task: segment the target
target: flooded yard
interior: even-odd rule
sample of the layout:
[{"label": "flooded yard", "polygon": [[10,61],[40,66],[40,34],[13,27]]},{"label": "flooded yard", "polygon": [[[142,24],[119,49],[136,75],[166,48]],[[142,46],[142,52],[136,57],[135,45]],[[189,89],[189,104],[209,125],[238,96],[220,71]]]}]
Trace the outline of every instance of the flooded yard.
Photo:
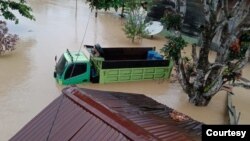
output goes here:
[{"label": "flooded yard", "polygon": [[[100,11],[97,18],[94,17],[94,12],[91,13],[89,8],[84,1],[78,0],[77,11],[76,10],[76,1],[72,0],[27,0],[31,6],[37,21],[31,21],[21,17],[18,26],[12,22],[8,22],[9,32],[18,34],[20,38],[17,45],[17,49],[12,54],[0,57],[0,78],[1,82],[0,89],[0,140],[7,140],[11,137],[52,101],[59,96],[63,87],[58,85],[53,78],[53,73],[55,64],[54,57],[61,55],[66,49],[78,51],[82,42],[91,45],[98,43],[105,47],[126,47],[139,46],[150,47],[154,46],[159,50],[166,42],[165,37],[156,36],[152,39],[147,39],[134,43],[127,39],[122,30],[124,21],[119,17],[119,13],[111,12],[104,12]],[[196,120],[210,124],[220,124],[225,123],[225,111],[226,93],[222,92],[214,97],[210,104],[206,107],[196,107],[188,103],[188,97],[183,92],[178,83],[170,83],[166,80],[157,80],[151,81],[123,83],[105,84],[82,84],[77,86],[102,90],[128,92],[144,94],[164,104],[188,115]],[[250,124],[250,113],[248,109],[250,106],[250,96],[249,91],[242,88],[237,88],[233,97],[233,102],[236,107],[236,110],[241,112],[240,124]],[[250,66],[249,63],[243,73],[246,78],[250,79]],[[83,37],[86,31],[86,35],[83,39]]]}]

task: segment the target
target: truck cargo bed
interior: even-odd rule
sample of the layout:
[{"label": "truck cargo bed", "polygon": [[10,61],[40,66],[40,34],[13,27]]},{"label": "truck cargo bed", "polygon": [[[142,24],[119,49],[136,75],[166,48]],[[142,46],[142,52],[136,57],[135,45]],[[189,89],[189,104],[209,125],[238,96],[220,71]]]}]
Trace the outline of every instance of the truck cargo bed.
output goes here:
[{"label": "truck cargo bed", "polygon": [[[162,58],[158,59],[152,58],[149,54],[153,52],[158,54],[153,47],[142,47],[132,48],[134,47],[126,48],[102,48],[99,46],[95,47],[91,46],[85,46],[91,55],[90,59],[98,75],[99,83],[107,83],[122,82],[137,81],[146,80],[169,79],[173,65],[173,62],[170,60],[166,60]],[[98,50],[98,53],[94,52]]]},{"label": "truck cargo bed", "polygon": [[147,60],[147,57],[148,51],[154,50],[154,48],[150,47],[146,47],[134,48],[130,48],[126,47],[128,48],[102,48],[103,52],[103,56],[102,57],[106,60],[104,61],[117,60]]},{"label": "truck cargo bed", "polygon": [[[149,51],[153,51],[156,49],[153,47],[142,47],[138,48],[129,47],[131,48],[126,47],[112,48],[101,48],[100,46],[96,48],[102,58],[104,59],[100,67],[103,69],[122,68],[132,68],[151,67],[159,67],[168,66],[169,64],[169,60],[165,60],[161,59],[159,60],[149,59],[148,57],[148,53]],[[93,46],[89,46],[87,45],[86,47],[92,55],[94,55],[92,49],[95,47]]]},{"label": "truck cargo bed", "polygon": [[106,69],[119,68],[134,68],[151,67],[161,67],[168,66],[169,64],[169,60],[118,60],[114,61],[103,61],[102,64],[102,69]]}]

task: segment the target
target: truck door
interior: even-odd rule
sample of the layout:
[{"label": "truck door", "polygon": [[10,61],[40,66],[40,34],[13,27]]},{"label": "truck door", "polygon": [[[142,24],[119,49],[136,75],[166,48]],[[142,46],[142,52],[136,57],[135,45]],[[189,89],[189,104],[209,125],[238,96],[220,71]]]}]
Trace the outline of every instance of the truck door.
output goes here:
[{"label": "truck door", "polygon": [[86,63],[75,63],[77,64],[73,64],[69,65],[65,73],[64,74],[64,80],[63,84],[76,84],[84,82],[88,82],[90,77],[89,69],[90,69],[88,64]]}]

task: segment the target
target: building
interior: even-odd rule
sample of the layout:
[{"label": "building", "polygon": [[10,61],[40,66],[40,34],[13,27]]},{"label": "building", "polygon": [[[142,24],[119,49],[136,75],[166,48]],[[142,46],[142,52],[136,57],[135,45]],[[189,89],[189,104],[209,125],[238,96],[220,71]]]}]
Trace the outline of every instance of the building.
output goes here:
[{"label": "building", "polygon": [[50,104],[15,135],[9,141],[62,141],[66,140],[83,141],[92,141],[133,140],[137,141],[144,140],[188,141],[201,139],[201,123],[189,118],[184,121],[177,121],[171,118],[170,114],[173,110],[143,95],[122,93],[116,92],[99,91],[87,89],[81,89],[74,87],[63,89],[62,95],[60,96]]}]

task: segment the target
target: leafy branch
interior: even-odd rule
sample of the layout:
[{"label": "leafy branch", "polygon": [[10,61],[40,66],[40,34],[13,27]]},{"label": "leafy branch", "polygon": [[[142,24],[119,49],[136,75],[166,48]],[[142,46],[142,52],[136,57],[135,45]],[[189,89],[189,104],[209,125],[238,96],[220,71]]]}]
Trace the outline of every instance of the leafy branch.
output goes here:
[{"label": "leafy branch", "polygon": [[0,13],[1,11],[0,15],[4,17],[5,19],[15,21],[16,25],[19,21],[18,18],[16,16],[13,12],[13,11],[17,11],[23,16],[29,19],[34,20],[35,20],[35,18],[31,13],[32,10],[30,6],[26,5],[26,2],[23,0],[19,0],[19,2],[6,0],[0,0]]}]

